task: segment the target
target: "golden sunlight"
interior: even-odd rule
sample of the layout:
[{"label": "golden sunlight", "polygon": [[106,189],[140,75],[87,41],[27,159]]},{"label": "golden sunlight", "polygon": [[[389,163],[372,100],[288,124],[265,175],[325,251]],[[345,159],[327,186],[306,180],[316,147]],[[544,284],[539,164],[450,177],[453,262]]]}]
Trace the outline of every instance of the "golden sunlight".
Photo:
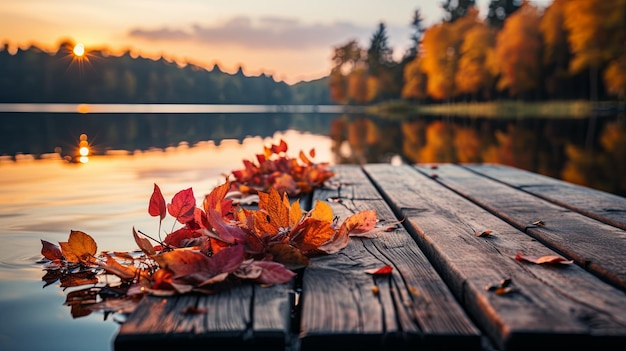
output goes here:
[{"label": "golden sunlight", "polygon": [[80,43],[78,43],[74,46],[73,51],[74,55],[78,57],[83,57],[81,56],[85,55],[85,49],[84,44]]}]

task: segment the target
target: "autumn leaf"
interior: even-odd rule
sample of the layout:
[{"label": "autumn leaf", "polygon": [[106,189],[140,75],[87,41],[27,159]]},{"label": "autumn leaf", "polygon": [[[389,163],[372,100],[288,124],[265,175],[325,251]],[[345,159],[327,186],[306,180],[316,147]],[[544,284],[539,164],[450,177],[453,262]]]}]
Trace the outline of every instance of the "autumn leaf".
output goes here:
[{"label": "autumn leaf", "polygon": [[307,256],[306,256],[297,248],[288,243],[277,243],[269,246],[267,251],[271,256],[273,261],[280,263],[290,269],[297,269],[302,268],[308,266],[309,260]]},{"label": "autumn leaf", "polygon": [[134,227],[133,228],[133,236],[135,241],[138,246],[146,255],[151,256],[155,255],[156,253],[155,249],[154,248],[148,239],[144,237],[139,237],[139,236]]},{"label": "autumn leaf", "polygon": [[568,260],[562,257],[554,255],[548,255],[539,257],[537,256],[524,255],[522,252],[518,252],[515,257],[516,260],[529,262],[537,264],[571,264],[575,261],[571,260]]},{"label": "autumn leaf", "polygon": [[264,284],[281,284],[289,282],[296,274],[296,273],[286,268],[286,267],[279,263],[271,261],[254,261],[253,264],[262,268],[261,275],[255,280],[258,282]]},{"label": "autumn leaf", "polygon": [[41,254],[47,259],[53,261],[62,260],[64,259],[63,255],[59,246],[45,240],[41,240],[42,246]]},{"label": "autumn leaf", "polygon": [[328,167],[329,163],[315,163],[312,159],[315,155],[315,149],[310,150],[308,158],[304,152],[300,151],[297,158],[291,158],[286,153],[288,148],[286,141],[282,140],[278,145],[264,146],[264,153],[256,155],[257,164],[248,160],[243,160],[244,168],[230,172],[235,178],[230,189],[246,193],[266,192],[271,188],[277,189],[281,194],[286,193],[290,196],[311,192],[314,188],[320,186],[326,181],[335,175]]},{"label": "autumn leaf", "polygon": [[68,262],[71,262],[87,264],[93,264],[95,261],[95,256],[97,249],[96,243],[91,236],[81,231],[77,231],[71,230],[68,242],[60,242],[61,251]]},{"label": "autumn leaf", "polygon": [[188,250],[175,250],[155,256],[156,260],[162,268],[169,270],[172,274],[172,283],[176,284],[196,286],[201,286],[213,283],[225,279],[228,274],[234,272],[241,264],[244,260],[244,251],[242,245],[235,245],[224,249],[210,257],[200,252]]},{"label": "autumn leaf", "polygon": [[[206,213],[208,213],[210,209],[214,209],[224,215],[224,210],[229,211],[232,209],[228,206],[223,209],[222,206],[224,200],[230,188],[230,181],[226,180],[227,181],[223,184],[214,188],[209,194],[205,196],[203,203],[203,208]],[[229,201],[232,203],[232,200]]]},{"label": "autumn leaf", "polygon": [[187,188],[189,189],[182,190],[175,194],[173,198],[171,203],[167,205],[167,209],[170,215],[180,222],[180,223],[185,224],[190,221],[194,219],[194,213],[196,206],[196,201],[193,192],[192,188]]},{"label": "autumn leaf", "polygon": [[289,282],[296,274],[281,264],[273,261],[265,261],[249,260],[244,262],[239,269],[234,272],[234,275],[242,279],[248,279],[263,284],[283,284]]},{"label": "autumn leaf", "polygon": [[282,139],[281,139],[279,143],[279,144],[270,146],[273,153],[278,154],[282,152],[287,152],[288,148],[288,146],[286,142]]},{"label": "autumn leaf", "polygon": [[236,225],[229,224],[225,222],[221,214],[215,209],[209,208],[208,212],[208,216],[209,222],[214,229],[217,233],[219,239],[225,242],[230,244],[234,244],[237,242],[241,242],[245,240],[246,234],[241,228]]},{"label": "autumn leaf", "polygon": [[377,216],[375,210],[364,210],[350,216],[345,220],[342,226],[345,226],[347,231],[349,235],[354,236],[364,236],[368,234],[375,228],[377,221]]},{"label": "autumn leaf", "polygon": [[150,215],[154,217],[159,216],[161,221],[165,218],[166,214],[166,205],[165,200],[158,185],[155,182],[154,189],[149,202],[149,206],[148,211]]},{"label": "autumn leaf", "polygon": [[191,230],[186,228],[181,228],[169,234],[165,237],[164,242],[166,245],[178,248],[185,247],[183,242],[187,239],[190,239],[198,237],[202,235],[201,233],[195,230]]},{"label": "autumn leaf", "polygon": [[475,235],[477,237],[486,237],[492,234],[492,231],[490,230],[486,230],[482,232],[476,232]]},{"label": "autumn leaf", "polygon": [[387,275],[392,273],[393,268],[389,265],[385,265],[385,266],[378,268],[368,269],[364,271],[367,273],[373,275]]},{"label": "autumn leaf", "polygon": [[114,258],[109,255],[105,255],[105,262],[98,262],[98,265],[104,269],[108,272],[117,276],[123,280],[131,280],[136,276],[137,272],[137,268],[133,266],[125,266],[121,264]]}]

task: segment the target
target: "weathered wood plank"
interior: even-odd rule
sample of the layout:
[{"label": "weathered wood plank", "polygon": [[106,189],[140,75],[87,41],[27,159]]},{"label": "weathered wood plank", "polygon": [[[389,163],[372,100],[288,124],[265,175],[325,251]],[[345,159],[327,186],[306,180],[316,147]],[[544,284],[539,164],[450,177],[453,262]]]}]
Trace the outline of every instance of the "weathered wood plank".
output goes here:
[{"label": "weathered wood plank", "polygon": [[[381,190],[397,214],[406,216],[406,226],[467,311],[500,350],[548,349],[552,344],[561,348],[592,349],[621,349],[626,341],[626,294],[604,282],[576,265],[561,267],[544,267],[514,260],[517,251],[539,256],[557,253],[480,207],[443,186],[437,181],[446,174],[433,178],[429,176],[434,170],[428,169],[428,175],[420,174],[411,166],[367,165],[363,168]],[[485,289],[485,286],[496,285],[504,279],[511,279],[515,293],[499,295]],[[492,235],[480,238],[474,234],[491,229]],[[480,190],[491,197],[494,190],[484,187]]]},{"label": "weathered wood plank", "polygon": [[[269,287],[261,287],[246,283],[242,284],[233,283],[224,285],[221,291],[208,295],[189,294],[167,297],[148,296],[142,300],[135,310],[121,327],[115,340],[115,350],[134,350],[154,347],[159,348],[169,346],[177,348],[183,345],[187,348],[212,346],[220,348],[257,346],[280,350],[284,349],[291,331],[290,308],[290,293],[291,289],[289,285],[276,285]],[[202,313],[187,313],[189,307],[200,309]]]},{"label": "weathered wood plank", "polygon": [[[419,166],[418,170],[427,175],[437,174],[436,180],[479,205],[562,254],[606,281],[625,291],[626,291],[626,266],[623,255],[626,251],[626,231],[597,221],[570,210],[538,198],[477,174],[457,165],[440,165],[435,171],[427,166]],[[541,220],[543,225],[539,226],[532,223]]]},{"label": "weathered wood plank", "polygon": [[[480,334],[414,241],[400,225],[394,230],[380,234],[375,238],[352,238],[348,246],[338,254],[313,258],[304,273],[302,291],[301,350],[331,349],[335,350],[356,349],[413,349],[417,347],[451,349],[457,348],[480,349]],[[396,218],[358,166],[342,166],[334,168],[337,172],[337,184],[341,184],[341,190],[328,188],[315,191],[315,199],[328,200],[334,211],[342,220],[352,213],[367,209],[376,209],[379,219],[392,225]],[[394,268],[391,276],[372,276],[365,273],[366,269],[377,268],[390,264]]]},{"label": "weathered wood plank", "polygon": [[616,227],[626,230],[626,198],[586,187],[566,182],[560,180],[512,167],[487,164],[468,164],[463,166],[468,169],[529,193],[533,195]]}]

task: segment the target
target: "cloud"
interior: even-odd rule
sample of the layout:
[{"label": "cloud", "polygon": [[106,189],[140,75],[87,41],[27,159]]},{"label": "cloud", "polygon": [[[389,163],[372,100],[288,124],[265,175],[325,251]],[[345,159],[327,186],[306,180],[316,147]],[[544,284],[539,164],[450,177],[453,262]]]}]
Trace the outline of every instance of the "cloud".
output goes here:
[{"label": "cloud", "polygon": [[189,29],[171,29],[166,27],[157,29],[135,28],[127,34],[131,37],[154,41],[190,41],[203,44],[224,45],[234,45],[254,49],[286,49],[297,50],[313,48],[326,48],[346,42],[352,38],[366,43],[377,26],[365,27],[346,22],[337,22],[326,24],[318,23],[306,24],[296,19],[280,17],[265,17],[254,20],[249,17],[239,16],[218,24],[212,25],[193,24]]}]

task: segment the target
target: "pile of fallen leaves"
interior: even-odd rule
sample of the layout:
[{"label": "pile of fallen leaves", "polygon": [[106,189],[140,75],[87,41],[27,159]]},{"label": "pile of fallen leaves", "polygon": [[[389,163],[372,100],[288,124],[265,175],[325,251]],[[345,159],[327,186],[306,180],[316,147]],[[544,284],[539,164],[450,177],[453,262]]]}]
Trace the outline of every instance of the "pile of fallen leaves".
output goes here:
[{"label": "pile of fallen leaves", "polygon": [[244,168],[232,171],[234,178],[232,183],[233,189],[245,194],[255,194],[259,192],[267,192],[271,187],[282,193],[286,193],[291,197],[310,192],[315,188],[320,186],[335,175],[329,168],[329,164],[325,162],[321,163],[316,163],[311,160],[315,157],[315,148],[309,151],[308,156],[301,150],[297,159],[287,155],[288,145],[283,139],[277,144],[264,147],[264,154],[256,154],[256,162],[248,160],[243,160]]},{"label": "pile of fallen leaves", "polygon": [[115,303],[146,294],[167,295],[191,292],[212,292],[217,284],[228,279],[244,280],[264,284],[279,284],[289,282],[296,274],[294,270],[307,266],[310,256],[337,253],[348,244],[350,236],[368,236],[379,230],[375,210],[366,210],[353,214],[341,222],[335,217],[329,204],[318,200],[310,211],[302,210],[299,200],[291,201],[287,194],[272,188],[267,192],[259,192],[258,209],[248,209],[235,203],[226,196],[233,185],[227,178],[225,183],[213,189],[198,207],[191,187],[176,193],[168,204],[156,183],[147,210],[152,217],[159,217],[159,230],[168,213],[181,228],[168,233],[162,241],[133,228],[132,233],[139,250],[128,252],[98,252],[96,241],[88,233],[71,230],[68,240],[57,245],[42,239],[42,254],[45,258],[46,281],[49,285],[60,279],[63,287],[94,284],[76,294],[66,303],[76,307],[106,308],[96,304],[96,295],[104,292],[116,297]]}]

